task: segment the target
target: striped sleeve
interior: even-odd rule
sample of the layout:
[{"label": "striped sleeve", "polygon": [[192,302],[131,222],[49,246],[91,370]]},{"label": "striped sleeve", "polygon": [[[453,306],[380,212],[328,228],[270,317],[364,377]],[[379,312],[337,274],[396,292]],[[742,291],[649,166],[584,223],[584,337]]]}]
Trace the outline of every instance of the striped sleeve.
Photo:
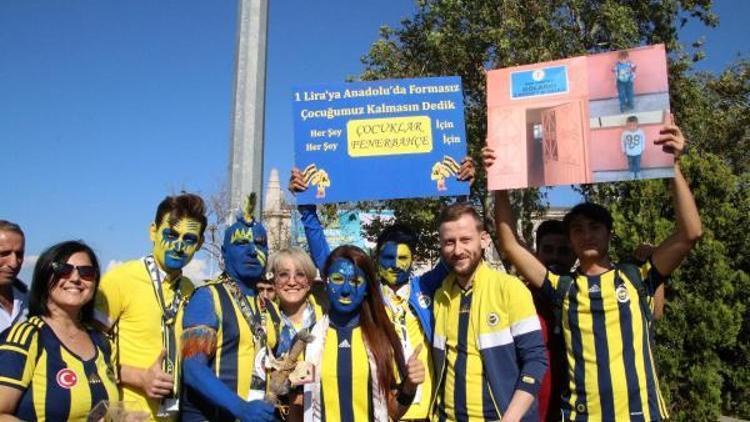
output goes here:
[{"label": "striped sleeve", "polygon": [[559,283],[560,276],[547,270],[541,289],[541,292],[550,299],[554,301],[555,296],[555,292]]},{"label": "striped sleeve", "polygon": [[38,350],[38,341],[39,329],[33,322],[27,321],[15,325],[6,332],[6,336],[0,343],[0,377],[0,384],[18,389],[25,390],[30,384],[35,367]]},{"label": "striped sleeve", "polygon": [[508,314],[510,329],[510,334],[513,339],[519,361],[519,377],[516,383],[516,390],[522,390],[534,395],[536,394],[547,369],[547,362],[544,343],[539,318],[536,311],[530,291],[516,278],[510,278],[508,284],[507,294]]},{"label": "striped sleeve", "polygon": [[643,264],[639,268],[641,278],[649,296],[653,296],[658,286],[667,282],[669,276],[662,275],[653,264],[650,258]]}]

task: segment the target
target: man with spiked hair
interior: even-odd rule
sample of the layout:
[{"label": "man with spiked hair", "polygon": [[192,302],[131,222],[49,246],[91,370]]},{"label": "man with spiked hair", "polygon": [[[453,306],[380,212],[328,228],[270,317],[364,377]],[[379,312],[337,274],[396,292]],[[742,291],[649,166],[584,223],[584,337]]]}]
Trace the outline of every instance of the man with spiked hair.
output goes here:
[{"label": "man with spiked hair", "polygon": [[178,408],[177,390],[179,375],[178,356],[181,327],[179,320],[185,303],[194,289],[194,283],[181,273],[201,246],[206,225],[205,204],[200,196],[185,193],[180,195],[166,197],[158,206],[155,218],[149,228],[154,251],[145,257],[124,263],[107,272],[101,279],[96,299],[95,318],[106,330],[114,334],[121,398],[134,404],[131,410],[147,412],[150,420],[176,420]]},{"label": "man with spiked hair", "polygon": [[250,194],[236,222],[226,229],[222,248],[224,271],[219,277],[196,290],[185,311],[183,319],[182,351],[184,382],[181,419],[185,421],[228,420],[253,421],[274,421],[274,406],[264,400],[265,372],[257,369],[265,367],[265,360],[276,343],[279,314],[273,303],[258,294],[255,284],[263,280],[268,256],[267,234],[263,225],[254,219],[255,195]]}]

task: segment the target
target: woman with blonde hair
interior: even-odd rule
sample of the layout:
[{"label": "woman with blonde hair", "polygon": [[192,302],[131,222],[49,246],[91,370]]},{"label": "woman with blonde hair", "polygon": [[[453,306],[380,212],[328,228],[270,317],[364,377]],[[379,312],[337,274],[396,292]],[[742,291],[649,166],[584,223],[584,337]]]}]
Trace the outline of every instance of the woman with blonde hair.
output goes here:
[{"label": "woman with blonde hair", "polygon": [[279,341],[277,348],[277,355],[288,350],[294,338],[302,329],[312,327],[323,313],[320,296],[311,294],[317,273],[316,268],[306,252],[299,248],[293,247],[279,251],[271,257],[270,268],[273,282],[276,293],[276,300],[279,306],[284,323],[281,329]]}]

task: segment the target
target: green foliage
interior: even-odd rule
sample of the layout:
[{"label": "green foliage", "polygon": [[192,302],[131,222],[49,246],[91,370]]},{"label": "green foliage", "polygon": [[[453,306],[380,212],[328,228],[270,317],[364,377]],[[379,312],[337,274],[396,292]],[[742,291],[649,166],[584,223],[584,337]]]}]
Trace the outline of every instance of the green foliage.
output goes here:
[{"label": "green foliage", "polygon": [[[716,420],[721,413],[750,418],[750,311],[745,304],[750,287],[750,237],[747,233],[750,226],[749,127],[750,63],[740,60],[720,75],[691,74],[692,63],[703,56],[700,39],[693,43],[694,50],[689,52],[678,42],[677,29],[692,19],[714,27],[719,21],[711,11],[711,0],[548,0],[530,1],[508,0],[418,0],[415,16],[403,19],[397,28],[381,27],[381,35],[362,59],[365,67],[360,80],[445,75],[460,75],[463,80],[468,151],[477,163],[486,135],[485,70],[610,50],[663,42],[670,53],[670,85],[673,110],[690,143],[690,152],[680,161],[696,197],[705,228],[705,236],[673,276],[667,291],[666,317],[656,324],[656,359],[661,378],[661,387],[669,401],[673,421]],[[611,208],[616,228],[611,253],[622,260],[641,242],[658,243],[674,229],[674,211],[665,180],[593,185],[580,188],[586,196]],[[396,218],[421,233],[418,256],[434,257],[437,241],[435,220],[441,207],[452,200],[444,199],[387,201],[374,205],[394,210]],[[546,207],[543,191],[529,189],[513,193],[512,199],[528,242],[532,218]],[[486,190],[486,176],[480,168],[469,199],[481,211],[491,229],[491,197]],[[385,223],[376,222],[366,230],[373,240]]]},{"label": "green foliage", "polygon": [[[417,0],[418,9],[413,17],[403,19],[398,28],[382,27],[379,38],[362,59],[365,69],[359,78],[363,80],[451,75],[460,75],[463,81],[467,140],[469,155],[479,164],[480,152],[486,138],[486,70],[561,58],[582,54],[662,42],[675,52],[680,49],[676,35],[677,22],[696,19],[708,25],[716,25],[716,18],[710,11],[711,0],[667,0],[656,3],[649,0],[614,1],[562,0],[521,1],[515,0]],[[378,205],[394,210],[396,217],[412,224],[417,231],[430,234],[421,239],[418,255],[427,257],[437,242],[435,220],[442,205],[450,200],[436,199],[432,200],[386,201]],[[516,202],[526,233],[531,231],[531,218],[545,208],[545,199],[539,190],[530,189],[521,194],[522,201]],[[488,228],[492,228],[491,199],[486,190],[486,176],[480,168],[469,199],[482,211]],[[377,232],[371,227],[367,233],[373,237]]]}]

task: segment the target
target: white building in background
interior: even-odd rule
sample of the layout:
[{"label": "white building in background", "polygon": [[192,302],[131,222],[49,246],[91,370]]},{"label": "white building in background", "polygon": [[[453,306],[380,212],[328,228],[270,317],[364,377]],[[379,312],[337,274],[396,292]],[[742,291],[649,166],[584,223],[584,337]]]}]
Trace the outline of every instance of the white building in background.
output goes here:
[{"label": "white building in background", "polygon": [[290,246],[291,238],[291,224],[292,206],[286,202],[284,191],[281,186],[277,169],[273,168],[270,173],[269,179],[267,183],[265,196],[263,201],[262,220],[267,231],[269,248],[271,253]]}]

